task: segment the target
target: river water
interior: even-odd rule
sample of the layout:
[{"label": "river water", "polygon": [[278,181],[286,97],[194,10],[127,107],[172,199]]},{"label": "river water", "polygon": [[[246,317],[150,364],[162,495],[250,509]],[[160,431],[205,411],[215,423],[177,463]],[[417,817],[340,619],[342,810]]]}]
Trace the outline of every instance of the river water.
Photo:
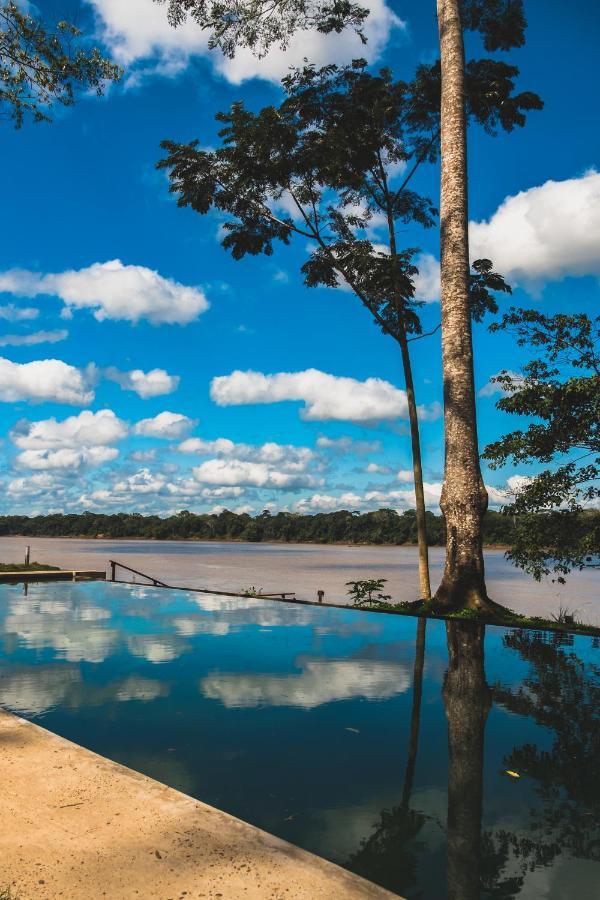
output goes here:
[{"label": "river water", "polygon": [[[108,559],[115,559],[172,585],[236,591],[250,587],[267,592],[295,592],[298,599],[316,599],[317,590],[323,590],[328,602],[347,602],[345,582],[370,578],[387,578],[386,591],[394,601],[415,600],[418,596],[417,552],[415,547],[189,542],[10,537],[0,539],[0,562],[21,562],[27,545],[31,545],[31,559],[66,568],[108,569]],[[506,561],[502,550],[487,550],[486,555],[487,583],[490,597],[520,613],[545,616],[556,614],[561,606],[566,607],[585,623],[600,625],[600,571],[589,570],[571,575],[565,587],[548,581],[538,583]],[[440,582],[445,550],[436,547],[430,550],[433,587]]]}]

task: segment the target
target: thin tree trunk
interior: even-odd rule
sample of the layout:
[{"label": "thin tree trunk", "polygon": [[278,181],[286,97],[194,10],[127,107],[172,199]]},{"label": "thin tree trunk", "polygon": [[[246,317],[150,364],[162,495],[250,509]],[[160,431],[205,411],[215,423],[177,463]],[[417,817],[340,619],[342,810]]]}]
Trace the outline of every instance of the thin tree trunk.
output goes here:
[{"label": "thin tree trunk", "polygon": [[[403,313],[403,300],[401,291],[397,285],[398,294],[396,310],[398,318],[396,338],[400,346],[408,406],[415,494],[417,529],[420,599],[430,601],[431,595],[426,518],[419,425],[411,362]],[[393,213],[384,170],[382,165],[382,174],[387,195],[386,212],[391,256],[397,263],[397,248]]]},{"label": "thin tree trunk", "polygon": [[415,657],[413,677],[413,696],[411,718],[411,726],[409,744],[409,749],[405,773],[401,806],[404,811],[408,810],[414,779],[418,747],[422,692],[422,688],[425,651],[426,618],[418,618],[417,633],[415,649]]},{"label": "thin tree trunk", "polygon": [[472,622],[446,622],[449,664],[444,683],[443,694],[448,726],[448,763],[447,864],[447,893],[449,900],[480,900],[480,871],[481,829],[483,793],[483,765],[485,725],[491,702],[490,690],[486,683],[484,667],[484,648],[485,626]]},{"label": "thin tree trunk", "polygon": [[430,600],[431,596],[425,500],[424,495],[421,448],[418,417],[412,372],[412,368],[406,334],[402,325],[399,340],[401,350],[409,414],[415,494],[418,548],[419,578],[421,600]]},{"label": "thin tree trunk", "polygon": [[476,420],[469,282],[466,121],[464,83],[464,45],[459,0],[437,0],[442,82],[441,95],[441,297],[445,443],[445,476],[440,505],[446,521],[447,545],[444,576],[436,595],[436,602],[447,607],[480,609],[489,607],[485,583],[482,541],[482,519],[487,507],[487,496],[480,470]]}]

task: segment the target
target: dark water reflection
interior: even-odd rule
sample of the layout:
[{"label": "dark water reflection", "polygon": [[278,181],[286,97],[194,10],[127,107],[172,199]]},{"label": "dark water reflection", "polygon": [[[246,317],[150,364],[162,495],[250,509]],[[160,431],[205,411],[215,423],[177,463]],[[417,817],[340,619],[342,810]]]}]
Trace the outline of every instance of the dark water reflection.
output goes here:
[{"label": "dark water reflection", "polygon": [[600,870],[600,676],[598,643],[589,638],[557,639],[545,633],[485,629],[470,622],[448,624],[340,610],[102,584],[33,586],[25,598],[20,587],[0,587],[0,703],[83,745],[144,772],[335,861],[408,898],[597,898]]}]

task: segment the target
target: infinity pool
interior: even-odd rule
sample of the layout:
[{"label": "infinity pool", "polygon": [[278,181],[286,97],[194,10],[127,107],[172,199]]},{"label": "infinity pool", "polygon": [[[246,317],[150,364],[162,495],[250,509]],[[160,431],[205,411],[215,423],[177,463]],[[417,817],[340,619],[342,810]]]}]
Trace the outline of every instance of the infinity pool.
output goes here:
[{"label": "infinity pool", "polygon": [[408,898],[597,898],[600,874],[600,648],[594,638],[554,639],[552,635],[458,624],[424,623],[405,617],[105,583],[29,585],[0,585],[0,704],[84,746],[145,773],[351,869]]}]

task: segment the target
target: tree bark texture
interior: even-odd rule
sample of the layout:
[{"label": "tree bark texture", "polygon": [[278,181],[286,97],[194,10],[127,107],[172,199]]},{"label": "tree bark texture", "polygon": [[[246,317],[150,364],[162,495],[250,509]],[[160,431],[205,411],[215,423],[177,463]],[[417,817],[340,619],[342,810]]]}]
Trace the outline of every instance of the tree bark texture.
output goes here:
[{"label": "tree bark texture", "polygon": [[445,475],[440,505],[446,519],[447,545],[444,575],[435,597],[438,604],[453,608],[485,609],[488,600],[485,584],[482,542],[482,519],[487,507],[487,496],[480,470],[476,419],[469,281],[466,122],[464,82],[465,67],[463,37],[459,0],[437,0],[442,82],[441,97],[441,299],[445,448]]},{"label": "tree bark texture", "polygon": [[448,728],[448,753],[447,882],[449,900],[480,900],[480,870],[483,779],[484,729],[491,702],[491,694],[485,679],[484,662],[484,646],[485,626],[472,622],[455,622],[446,623],[449,665],[444,684],[443,692]]}]

